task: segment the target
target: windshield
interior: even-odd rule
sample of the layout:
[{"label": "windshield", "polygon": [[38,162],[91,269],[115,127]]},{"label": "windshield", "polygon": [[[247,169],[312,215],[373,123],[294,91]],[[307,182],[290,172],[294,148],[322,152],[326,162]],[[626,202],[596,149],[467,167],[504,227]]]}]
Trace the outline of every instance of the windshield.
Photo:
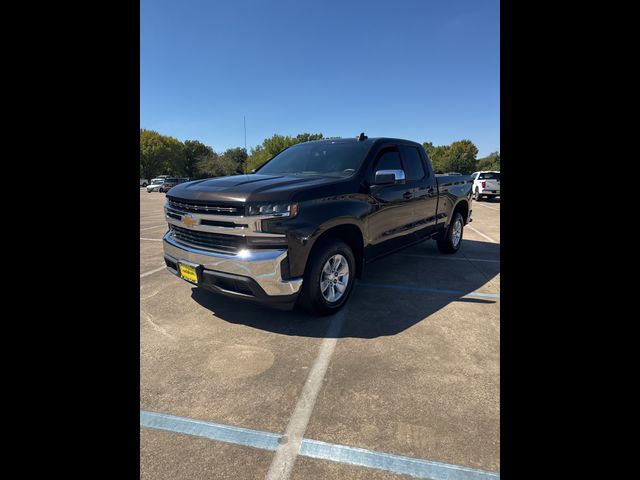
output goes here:
[{"label": "windshield", "polygon": [[478,178],[479,179],[491,179],[500,180],[500,173],[498,172],[488,172],[484,173],[481,173]]},{"label": "windshield", "polygon": [[280,153],[257,171],[262,174],[312,175],[339,177],[347,177],[353,175],[361,165],[370,145],[363,142],[346,143],[342,142],[330,143],[321,142],[321,143],[310,142],[295,145]]},{"label": "windshield", "polygon": [[160,184],[164,183],[164,179],[154,179],[153,181],[152,179],[152,184]]}]

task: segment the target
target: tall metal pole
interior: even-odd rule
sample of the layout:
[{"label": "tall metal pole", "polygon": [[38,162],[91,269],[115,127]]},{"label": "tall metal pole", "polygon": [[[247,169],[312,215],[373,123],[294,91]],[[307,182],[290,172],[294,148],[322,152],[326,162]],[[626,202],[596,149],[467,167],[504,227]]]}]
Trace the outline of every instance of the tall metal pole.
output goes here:
[{"label": "tall metal pole", "polygon": [[246,144],[246,116],[243,116],[244,128],[244,146],[245,152],[247,147]]}]

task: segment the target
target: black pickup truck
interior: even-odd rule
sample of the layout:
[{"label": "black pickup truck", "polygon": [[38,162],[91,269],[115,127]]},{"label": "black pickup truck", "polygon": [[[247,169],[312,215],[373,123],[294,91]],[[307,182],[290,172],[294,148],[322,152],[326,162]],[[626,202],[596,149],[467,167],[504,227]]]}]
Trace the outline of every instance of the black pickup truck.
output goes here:
[{"label": "black pickup truck", "polygon": [[165,262],[171,272],[192,283],[220,294],[270,305],[277,308],[290,309],[297,303],[308,311],[319,314],[332,314],[347,302],[356,278],[362,278],[366,263],[404,247],[431,238],[436,240],[439,250],[445,254],[453,254],[460,248],[464,227],[471,219],[471,184],[467,176],[434,174],[429,158],[421,145],[412,141],[390,138],[368,138],[362,134],[354,139],[328,139],[297,144],[284,150],[251,174],[201,180],[177,185],[168,192],[165,213],[169,228],[163,239]]}]

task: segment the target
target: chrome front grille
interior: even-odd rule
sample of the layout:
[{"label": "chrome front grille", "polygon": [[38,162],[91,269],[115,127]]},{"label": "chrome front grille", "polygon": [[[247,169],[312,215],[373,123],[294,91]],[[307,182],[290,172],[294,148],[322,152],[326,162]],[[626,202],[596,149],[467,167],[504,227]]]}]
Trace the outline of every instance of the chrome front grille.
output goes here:
[{"label": "chrome front grille", "polygon": [[[164,207],[165,213],[165,218],[170,226],[172,238],[177,242],[196,247],[209,249],[218,252],[234,254],[245,248],[250,241],[244,237],[253,237],[265,239],[263,245],[286,244],[286,235],[262,231],[262,221],[266,218],[272,218],[263,216],[245,216],[245,205],[236,205],[210,204],[193,200],[185,200],[173,197],[167,197],[167,203]],[[253,242],[252,246],[256,246],[261,242]],[[277,239],[283,240],[278,243]]]},{"label": "chrome front grille", "polygon": [[191,201],[181,201],[176,199],[168,198],[168,205],[172,208],[185,212],[194,213],[199,213],[220,215],[243,216],[245,212],[244,206],[236,206],[214,205]]},{"label": "chrome front grille", "polygon": [[236,254],[241,250],[247,247],[247,242],[245,236],[233,235],[229,235],[189,229],[170,224],[170,234],[177,242],[196,247],[203,248],[214,251],[231,254]]}]

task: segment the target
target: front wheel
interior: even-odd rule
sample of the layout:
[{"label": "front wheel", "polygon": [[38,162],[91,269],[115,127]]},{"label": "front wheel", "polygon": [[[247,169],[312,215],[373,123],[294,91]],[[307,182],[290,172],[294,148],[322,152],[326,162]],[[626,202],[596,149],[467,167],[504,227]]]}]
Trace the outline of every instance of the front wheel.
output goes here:
[{"label": "front wheel", "polygon": [[440,252],[447,254],[452,254],[458,251],[462,243],[464,224],[464,220],[462,216],[459,212],[456,212],[446,231],[445,232],[442,237],[437,239],[437,245]]},{"label": "front wheel", "polygon": [[336,239],[327,240],[316,246],[309,261],[310,263],[305,274],[299,301],[300,306],[311,313],[319,315],[327,315],[335,313],[342,308],[348,299],[353,287],[355,276],[355,259],[352,249],[345,243]]}]

